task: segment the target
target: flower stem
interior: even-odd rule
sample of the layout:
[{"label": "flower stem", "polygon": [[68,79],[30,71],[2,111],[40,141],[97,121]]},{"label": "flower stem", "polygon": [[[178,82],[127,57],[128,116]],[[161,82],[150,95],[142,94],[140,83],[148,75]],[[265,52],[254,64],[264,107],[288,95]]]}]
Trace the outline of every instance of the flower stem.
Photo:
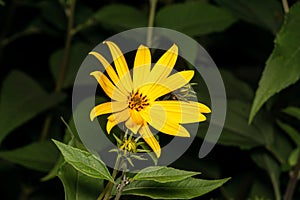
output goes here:
[{"label": "flower stem", "polygon": [[282,2],[283,8],[285,13],[288,13],[289,12],[289,8],[288,1],[286,0],[282,0]]},{"label": "flower stem", "polygon": [[118,188],[118,191],[116,196],[114,200],[119,200],[121,196],[122,192],[124,188],[127,184],[126,173],[126,168],[123,172],[122,177],[122,181]]},{"label": "flower stem", "polygon": [[280,190],[277,183],[275,182],[277,182],[276,178],[274,174],[271,174],[270,176],[274,192],[275,198],[276,200],[280,200],[281,198]]},{"label": "flower stem", "polygon": [[[58,93],[61,92],[63,85],[68,65],[70,50],[73,33],[72,35],[73,29],[74,20],[75,8],[76,0],[72,0],[70,6],[65,9],[65,11],[68,21],[66,36],[66,39],[64,48],[63,55],[57,80],[56,85],[54,92]],[[48,115],[45,120],[44,124],[40,138],[40,140],[44,140],[47,138],[52,119],[51,115]]]},{"label": "flower stem", "polygon": [[287,186],[285,194],[283,199],[286,200],[291,200],[293,196],[294,191],[297,183],[300,170],[300,153],[298,156],[298,160],[296,165],[292,171],[289,182],[288,181],[288,186]]},{"label": "flower stem", "polygon": [[148,28],[154,26],[155,10],[156,10],[157,0],[149,0],[150,6],[149,18],[148,22],[148,26],[147,41],[147,46],[151,46],[152,40],[153,31],[152,28]]},{"label": "flower stem", "polygon": [[[109,182],[106,186],[104,190],[102,192],[97,199],[98,200],[108,200],[110,197],[112,188],[114,184],[113,182]],[[121,155],[118,154],[114,168],[112,175],[112,178],[115,180],[116,177],[120,166],[121,160]]]}]

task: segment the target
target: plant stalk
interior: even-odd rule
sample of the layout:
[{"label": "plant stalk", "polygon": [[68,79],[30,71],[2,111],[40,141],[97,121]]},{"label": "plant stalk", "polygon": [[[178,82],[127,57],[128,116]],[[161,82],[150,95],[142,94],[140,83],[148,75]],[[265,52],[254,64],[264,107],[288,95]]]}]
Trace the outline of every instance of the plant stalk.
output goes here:
[{"label": "plant stalk", "polygon": [[[114,184],[115,183],[109,182],[108,183],[105,188],[102,192],[98,197],[97,200],[108,200],[110,197],[112,188]],[[121,155],[118,154],[114,168],[112,175],[112,178],[115,180],[116,177],[120,166],[121,160]]]},{"label": "plant stalk", "polygon": [[[65,11],[68,21],[66,36],[66,39],[64,48],[63,55],[57,80],[56,85],[54,92],[58,93],[61,92],[65,78],[66,73],[68,65],[70,52],[71,43],[73,35],[72,33],[73,31],[74,20],[75,8],[76,0],[72,0],[70,7],[66,8]],[[51,123],[52,119],[52,115],[48,115],[45,120],[44,124],[40,138],[40,140],[44,140],[47,138]]]},{"label": "plant stalk", "polygon": [[288,1],[286,0],[282,0],[282,2],[283,8],[285,13],[288,13],[289,12],[289,8]]},{"label": "plant stalk", "polygon": [[292,170],[289,182],[288,181],[288,186],[287,186],[285,194],[283,199],[286,200],[292,200],[292,199],[296,185],[298,180],[300,169],[300,155],[299,153],[297,163],[293,170]]},{"label": "plant stalk", "polygon": [[154,25],[155,13],[157,2],[159,0],[149,0],[150,5],[150,9],[148,23],[147,41],[147,46],[149,46],[150,47],[152,43],[153,30],[152,28]]}]

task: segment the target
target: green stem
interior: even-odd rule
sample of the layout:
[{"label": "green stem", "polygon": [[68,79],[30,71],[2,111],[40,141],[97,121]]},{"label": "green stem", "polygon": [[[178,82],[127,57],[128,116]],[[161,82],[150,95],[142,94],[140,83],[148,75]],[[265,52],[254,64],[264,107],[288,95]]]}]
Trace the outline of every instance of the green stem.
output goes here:
[{"label": "green stem", "polygon": [[280,200],[281,198],[280,190],[278,185],[277,182],[276,178],[274,174],[271,174],[270,176],[274,192],[275,198],[276,200]]},{"label": "green stem", "polygon": [[298,160],[296,165],[291,173],[290,179],[288,183],[284,197],[284,200],[291,200],[293,196],[294,191],[297,183],[300,170],[300,153],[298,156]]},{"label": "green stem", "polygon": [[20,32],[18,32],[11,36],[1,39],[0,48],[2,48],[12,42],[22,37],[30,35],[35,34],[41,33],[41,30],[37,28],[29,28],[27,29],[26,29]]},{"label": "green stem", "polygon": [[123,180],[122,181],[118,189],[118,191],[114,200],[119,200],[122,194],[122,192],[125,187],[127,183],[126,177],[126,173],[124,170],[122,177]]},{"label": "green stem", "polygon": [[[109,182],[106,186],[102,193],[101,193],[97,199],[98,200],[107,200],[109,199],[111,195],[111,191],[114,184],[113,182]],[[121,160],[121,155],[118,154],[114,168],[112,175],[112,178],[115,180],[116,177],[120,166]]]},{"label": "green stem", "polygon": [[[73,31],[75,8],[76,0],[72,0],[70,7],[66,8],[66,10],[65,10],[68,21],[66,36],[66,39],[64,48],[63,55],[57,80],[55,90],[54,92],[58,93],[61,92],[63,85],[68,65],[71,43],[73,35],[72,33]],[[52,119],[51,115],[48,115],[45,120],[44,124],[40,138],[40,140],[44,140],[47,138]]]},{"label": "green stem", "polygon": [[[148,27],[153,27],[154,25],[155,13],[157,2],[159,0],[149,0],[150,6],[149,18],[148,23]],[[147,38],[147,46],[151,46],[151,44],[153,32],[152,28],[150,28],[148,29]]]},{"label": "green stem", "polygon": [[287,0],[282,0],[282,3],[285,14],[286,13],[290,12],[289,11],[289,6]]}]

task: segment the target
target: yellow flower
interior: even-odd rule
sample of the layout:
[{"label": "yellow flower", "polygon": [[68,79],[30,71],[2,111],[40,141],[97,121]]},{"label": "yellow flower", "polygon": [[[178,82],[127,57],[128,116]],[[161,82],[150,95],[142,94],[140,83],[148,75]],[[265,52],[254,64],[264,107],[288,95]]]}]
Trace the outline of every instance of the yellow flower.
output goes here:
[{"label": "yellow flower", "polygon": [[153,67],[151,67],[151,55],[150,50],[146,46],[140,45],[135,56],[134,64],[131,75],[126,61],[121,51],[116,44],[110,41],[103,42],[108,45],[114,61],[115,70],[103,56],[96,52],[89,52],[101,62],[105,69],[109,78],[100,71],[95,71],[91,73],[96,79],[106,94],[110,97],[112,101],[103,103],[94,107],[90,113],[90,118],[92,122],[97,116],[104,114],[113,113],[108,117],[107,128],[108,135],[115,125],[124,122],[126,127],[134,133],[139,133],[148,145],[151,147],[159,158],[161,154],[161,148],[150,129],[148,125],[163,133],[175,136],[186,137],[190,137],[189,133],[181,124],[205,121],[206,117],[201,113],[210,113],[210,109],[206,105],[193,101],[159,100],[157,99],[188,84],[194,75],[194,70],[183,71],[171,74],[173,68],[176,62],[178,54],[178,48],[175,44],[166,52],[161,57]]}]

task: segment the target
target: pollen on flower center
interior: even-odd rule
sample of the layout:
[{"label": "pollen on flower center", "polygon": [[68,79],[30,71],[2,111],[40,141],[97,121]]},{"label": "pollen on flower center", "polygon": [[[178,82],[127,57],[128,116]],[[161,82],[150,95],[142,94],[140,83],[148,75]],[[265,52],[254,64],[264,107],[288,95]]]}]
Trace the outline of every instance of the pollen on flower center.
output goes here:
[{"label": "pollen on flower center", "polygon": [[135,109],[137,111],[141,111],[139,110],[145,109],[143,108],[149,105],[149,100],[146,95],[144,95],[138,91],[134,92],[136,93],[132,93],[129,99],[129,103],[128,107],[131,109]]}]

